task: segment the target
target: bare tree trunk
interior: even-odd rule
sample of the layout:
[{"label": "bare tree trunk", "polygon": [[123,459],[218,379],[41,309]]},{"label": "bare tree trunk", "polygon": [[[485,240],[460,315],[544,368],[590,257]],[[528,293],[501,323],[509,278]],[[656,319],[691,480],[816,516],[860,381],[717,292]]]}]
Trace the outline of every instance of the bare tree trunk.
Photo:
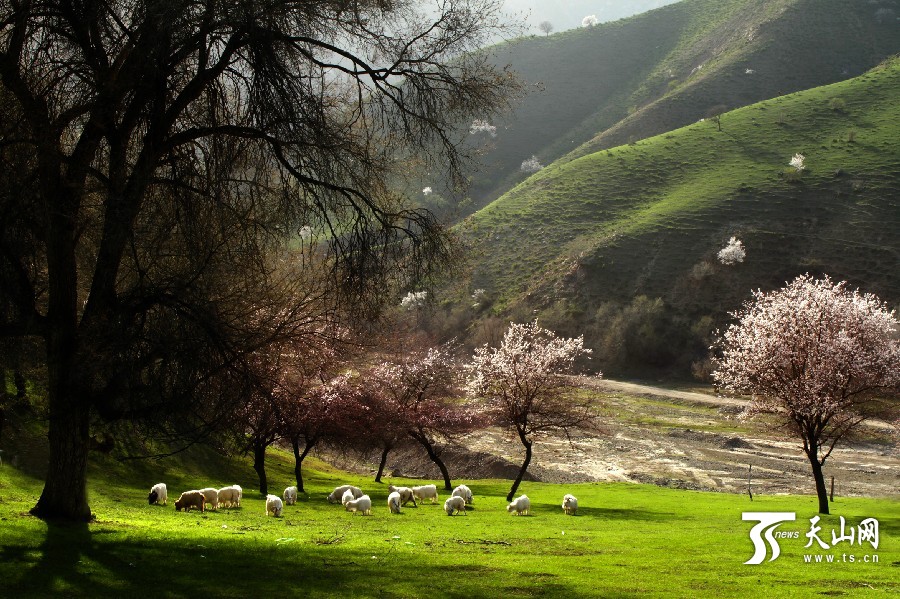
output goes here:
[{"label": "bare tree trunk", "polygon": [[295,459],[295,466],[294,470],[298,491],[305,493],[302,474],[302,464],[304,459],[315,445],[317,440],[307,440],[301,453],[299,443],[299,438],[295,437],[292,440],[292,446]]},{"label": "bare tree trunk", "polygon": [[452,482],[447,467],[438,454],[433,445],[428,439],[426,435],[418,432],[410,432],[410,435],[424,447],[429,457],[439,469],[444,480],[446,490],[452,491]]},{"label": "bare tree trunk", "polygon": [[258,475],[259,481],[259,487],[261,495],[266,496],[268,493],[267,478],[265,466],[265,460],[267,445],[263,443],[254,444],[254,469]]},{"label": "bare tree trunk", "polygon": [[[807,454],[811,465],[816,487],[819,505],[819,514],[830,514],[827,489],[823,473],[822,466],[817,456],[817,452],[813,449]],[[816,447],[812,443],[811,447]]]},{"label": "bare tree trunk", "polygon": [[524,461],[507,497],[507,501],[512,501],[519,486],[526,472],[532,457],[532,442],[527,439],[524,435],[519,435],[526,452]]},{"label": "bare tree trunk", "polygon": [[392,448],[390,447],[385,447],[382,452],[379,467],[375,478],[375,482],[381,482],[382,475],[386,464],[387,458],[389,453]]},{"label": "bare tree trunk", "polygon": [[87,499],[86,477],[89,437],[89,408],[73,404],[71,397],[52,399],[55,393],[51,392],[51,405],[48,436],[50,451],[45,485],[37,504],[30,512],[41,519],[59,519],[77,521],[90,521],[92,516]]}]

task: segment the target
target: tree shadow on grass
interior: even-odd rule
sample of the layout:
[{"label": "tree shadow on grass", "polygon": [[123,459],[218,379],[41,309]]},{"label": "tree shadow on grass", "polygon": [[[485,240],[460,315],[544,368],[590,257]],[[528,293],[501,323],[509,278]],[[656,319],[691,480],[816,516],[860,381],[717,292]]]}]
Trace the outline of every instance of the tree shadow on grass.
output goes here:
[{"label": "tree shadow on grass", "polygon": [[[634,520],[639,521],[662,522],[674,520],[683,517],[671,512],[661,512],[632,508],[604,508],[579,506],[574,518],[585,517],[613,520]],[[548,511],[564,514],[560,504],[533,504],[532,513],[543,513]]]}]

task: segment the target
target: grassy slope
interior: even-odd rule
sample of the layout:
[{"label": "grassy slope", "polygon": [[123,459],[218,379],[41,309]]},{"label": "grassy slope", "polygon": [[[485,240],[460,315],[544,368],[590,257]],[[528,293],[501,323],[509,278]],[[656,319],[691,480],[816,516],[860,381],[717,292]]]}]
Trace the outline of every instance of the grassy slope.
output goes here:
[{"label": "grassy slope", "polygon": [[[472,175],[471,196],[479,208],[525,178],[518,170],[522,161],[535,153],[544,165],[574,151],[576,156],[668,131],[697,120],[715,107],[736,107],[860,74],[900,49],[900,28],[875,21],[875,12],[881,5],[840,0],[687,0],[629,19],[545,37],[526,38],[499,47],[496,62],[511,65],[526,81],[536,85],[510,117],[496,121],[499,135],[488,144],[481,171]],[[749,67],[757,71],[751,76],[743,72]],[[483,134],[473,140],[488,141]]]},{"label": "grassy slope", "polygon": [[[626,300],[635,295],[661,296],[690,312],[720,314],[737,306],[751,288],[775,286],[803,271],[824,271],[839,279],[847,279],[895,303],[900,297],[900,208],[900,124],[896,103],[900,93],[900,62],[893,61],[856,79],[771,100],[723,115],[721,132],[708,120],[667,134],[548,167],[472,217],[469,229],[477,255],[472,285],[497,293],[503,307],[530,294],[532,305],[567,296],[588,304],[606,300]],[[716,263],[715,254],[733,234],[742,239],[747,249],[746,262],[729,268]],[[808,168],[797,183],[784,177],[790,157],[797,152],[805,154]],[[832,101],[843,103],[843,110],[832,109]],[[706,262],[705,272],[694,268]]]},{"label": "grassy slope", "polygon": [[[824,594],[883,597],[900,590],[900,502],[888,499],[836,499],[834,513],[820,522],[826,536],[843,515],[853,525],[867,517],[879,518],[880,548],[841,545],[815,554],[879,554],[879,563],[803,564],[805,535],[814,512],[814,497],[804,496],[757,497],[752,503],[744,496],[683,491],[631,484],[560,485],[525,483],[521,489],[533,499],[532,517],[512,517],[504,509],[509,481],[468,481],[476,496],[474,509],[466,516],[448,518],[437,505],[404,508],[402,515],[390,516],[385,505],[386,488],[359,477],[336,472],[312,460],[321,469],[307,473],[310,493],[278,519],[264,517],[263,501],[246,488],[242,509],[186,514],[144,503],[151,483],[165,479],[171,490],[245,480],[253,473],[247,465],[208,458],[205,468],[179,461],[126,468],[107,461],[91,470],[90,499],[99,520],[91,525],[75,526],[43,523],[25,514],[40,492],[40,482],[4,465],[0,470],[0,593],[5,597],[83,596],[120,597],[138,593],[158,597],[184,597],[212,589],[218,598],[311,593],[315,596],[473,597],[494,596],[646,597],[699,596],[809,597]],[[753,551],[741,511],[797,511],[798,522],[783,525],[780,530],[799,531],[801,539],[781,541],[782,557],[760,566],[743,565]],[[371,493],[375,507],[372,517],[353,516],[323,499],[336,483],[355,482]],[[290,480],[289,456],[278,453],[270,458],[271,478],[284,484]],[[565,491],[579,496],[579,516],[565,517],[558,506]]]}]

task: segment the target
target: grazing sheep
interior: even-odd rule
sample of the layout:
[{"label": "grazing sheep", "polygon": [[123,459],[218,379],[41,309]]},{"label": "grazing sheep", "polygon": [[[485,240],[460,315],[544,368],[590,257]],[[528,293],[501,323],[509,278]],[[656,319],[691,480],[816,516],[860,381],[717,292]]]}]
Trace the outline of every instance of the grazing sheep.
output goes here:
[{"label": "grazing sheep", "polygon": [[283,503],[281,498],[275,495],[268,494],[266,498],[266,516],[271,515],[275,517],[280,517],[283,510]]},{"label": "grazing sheep", "polygon": [[218,490],[214,488],[204,488],[199,491],[204,495],[206,502],[210,509],[214,510],[218,509]]},{"label": "grazing sheep", "polygon": [[470,505],[473,503],[473,496],[472,492],[468,486],[464,485],[459,485],[452,491],[452,496],[457,496],[461,497],[465,500],[465,504]]},{"label": "grazing sheep", "polygon": [[396,492],[400,494],[401,500],[401,505],[405,505],[411,501],[412,501],[414,507],[417,507],[417,505],[414,494],[412,488],[408,487],[396,487],[392,485],[389,485],[388,490],[391,492]]},{"label": "grazing sheep", "polygon": [[447,499],[444,504],[444,509],[448,516],[452,516],[454,512],[458,513],[461,511],[466,515],[467,515],[465,499],[461,496],[454,495]]},{"label": "grazing sheep", "polygon": [[350,501],[356,499],[352,491],[348,489],[349,490],[345,491],[341,498],[341,504],[345,506]]},{"label": "grazing sheep", "polygon": [[371,498],[367,495],[362,495],[361,497],[351,500],[344,504],[345,510],[352,512],[359,512],[364,515],[371,515]]},{"label": "grazing sheep", "polygon": [[439,498],[436,485],[432,484],[427,485],[412,487],[414,497],[420,499],[418,500],[430,499],[432,503],[438,503]]},{"label": "grazing sheep", "polygon": [[401,496],[399,492],[394,491],[389,494],[387,501],[388,506],[391,513],[400,513],[401,505]]},{"label": "grazing sheep", "polygon": [[285,505],[295,505],[297,500],[298,492],[298,488],[295,486],[290,486],[285,489],[283,495]]},{"label": "grazing sheep", "polygon": [[233,486],[228,487],[224,487],[218,490],[218,503],[220,507],[234,507],[239,506],[240,500],[240,489]]},{"label": "grazing sheep", "polygon": [[231,486],[232,488],[236,489],[237,493],[237,500],[236,507],[240,507],[242,496],[242,489],[239,485],[235,484]]},{"label": "grazing sheep", "polygon": [[357,487],[350,485],[343,485],[335,488],[327,497],[328,503],[336,503],[341,500],[344,494],[348,490],[352,492],[354,498],[360,498],[364,493]]},{"label": "grazing sheep", "polygon": [[148,500],[150,505],[156,504],[161,505],[166,505],[167,501],[167,486],[163,483],[156,483],[151,489],[148,496]]},{"label": "grazing sheep", "polygon": [[186,512],[193,508],[199,509],[201,512],[205,512],[205,504],[206,500],[203,494],[197,490],[190,490],[182,493],[179,498],[174,504],[176,511],[181,511],[182,509]]},{"label": "grazing sheep", "polygon": [[514,511],[516,515],[527,515],[530,510],[530,500],[525,494],[520,496],[507,505],[507,511],[512,514]]},{"label": "grazing sheep", "polygon": [[566,515],[573,515],[577,512],[578,504],[577,498],[570,494],[566,494],[563,499],[562,508]]}]

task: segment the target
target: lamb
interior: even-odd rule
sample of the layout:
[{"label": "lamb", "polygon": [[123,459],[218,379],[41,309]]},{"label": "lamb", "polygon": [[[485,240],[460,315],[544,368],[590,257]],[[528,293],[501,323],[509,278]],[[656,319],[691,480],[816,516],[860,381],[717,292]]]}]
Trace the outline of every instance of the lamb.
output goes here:
[{"label": "lamb", "polygon": [[174,502],[176,511],[181,511],[182,509],[187,512],[192,508],[196,508],[203,512],[205,511],[205,504],[206,500],[203,494],[197,490],[192,490],[181,493],[179,499]]},{"label": "lamb", "polygon": [[466,501],[462,496],[454,495],[447,499],[444,504],[444,509],[448,516],[452,516],[454,512],[459,513],[461,510],[467,516],[466,506]]},{"label": "lamb", "polygon": [[473,502],[473,496],[472,492],[468,486],[464,485],[459,485],[452,491],[452,496],[457,496],[462,497],[465,501],[465,505],[471,505]]},{"label": "lamb", "polygon": [[408,487],[396,487],[392,485],[389,485],[388,490],[391,492],[396,492],[400,494],[401,500],[401,505],[405,505],[411,501],[412,501],[414,507],[417,507],[417,505],[414,494],[412,488]]},{"label": "lamb", "polygon": [[275,495],[268,494],[266,498],[266,516],[271,515],[275,517],[280,517],[283,510],[283,503],[281,498]]},{"label": "lamb", "polygon": [[239,506],[240,502],[240,487],[236,488],[235,486],[230,486],[228,487],[224,487],[218,490],[218,502],[220,507],[232,507]]},{"label": "lamb", "polygon": [[163,483],[156,483],[151,489],[148,496],[149,505],[166,505],[167,501],[167,486]]},{"label": "lamb", "polygon": [[349,490],[352,492],[354,499],[361,497],[364,493],[358,488],[349,484],[336,487],[327,497],[328,503],[336,503],[341,500],[344,493]]},{"label": "lamb", "polygon": [[570,494],[566,494],[563,499],[562,508],[566,515],[573,515],[576,513],[578,506],[577,498]]},{"label": "lamb", "polygon": [[390,493],[387,499],[387,503],[391,514],[400,513],[401,505],[401,494],[395,491]]},{"label": "lamb", "polygon": [[359,512],[364,515],[371,515],[371,498],[367,495],[363,495],[356,499],[348,501],[344,506],[347,511],[354,512]]},{"label": "lamb", "polygon": [[516,515],[527,515],[530,510],[530,500],[526,495],[522,495],[509,503],[506,510],[510,513],[515,512]]},{"label": "lamb", "polygon": [[298,488],[295,486],[290,486],[285,489],[283,493],[284,503],[287,505],[295,505],[297,500],[298,492]]},{"label": "lamb", "polygon": [[428,485],[418,486],[412,488],[414,497],[420,499],[418,500],[430,499],[432,503],[436,503],[439,499],[437,488],[433,483]]},{"label": "lamb", "polygon": [[345,506],[350,501],[356,499],[352,491],[348,489],[349,490],[345,491],[341,498],[341,504]]},{"label": "lamb", "polygon": [[214,510],[218,509],[218,490],[214,488],[204,488],[199,491],[204,495],[206,502],[210,508]]}]

